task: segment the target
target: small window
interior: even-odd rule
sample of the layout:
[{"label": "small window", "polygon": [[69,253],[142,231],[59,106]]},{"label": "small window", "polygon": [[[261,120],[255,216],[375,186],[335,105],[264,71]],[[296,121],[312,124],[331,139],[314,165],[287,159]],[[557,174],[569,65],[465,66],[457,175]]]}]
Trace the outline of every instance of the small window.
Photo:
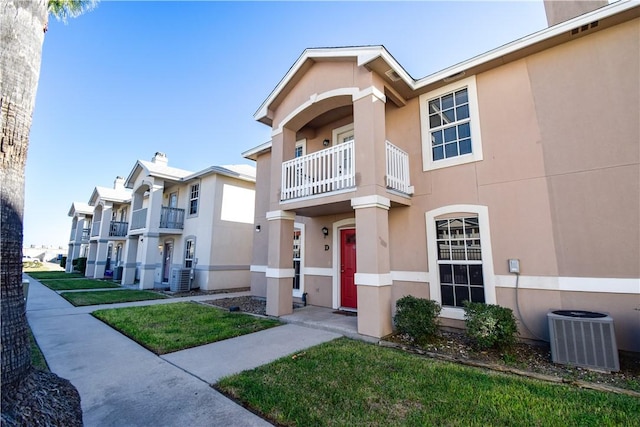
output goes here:
[{"label": "small window", "polygon": [[197,214],[198,209],[199,191],[199,183],[191,185],[190,193],[189,214],[189,215],[193,215]]},{"label": "small window", "polygon": [[482,160],[482,150],[479,126],[475,77],[471,77],[449,85],[421,96],[420,101],[423,153],[423,170],[431,170],[476,161]]},{"label": "small window", "polygon": [[293,266],[295,271],[293,281],[293,291],[300,290],[300,273],[301,251],[301,229],[294,229],[293,246]]},{"label": "small window", "polygon": [[193,268],[194,266],[195,252],[195,240],[193,239],[189,239],[186,241],[185,248],[185,258],[184,267],[187,268]]}]

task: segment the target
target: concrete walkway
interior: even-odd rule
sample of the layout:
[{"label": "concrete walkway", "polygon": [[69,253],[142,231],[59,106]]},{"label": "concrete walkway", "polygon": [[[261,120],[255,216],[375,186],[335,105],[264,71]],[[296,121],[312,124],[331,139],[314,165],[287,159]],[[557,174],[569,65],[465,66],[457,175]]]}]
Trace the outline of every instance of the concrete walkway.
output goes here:
[{"label": "concrete walkway", "polygon": [[267,422],[228,399],[209,386],[224,376],[253,368],[306,348],[340,337],[339,333],[290,324],[244,336],[173,353],[159,357],[90,315],[96,309],[169,303],[187,300],[207,300],[247,294],[224,294],[87,307],[75,307],[33,278],[29,278],[30,284],[27,306],[27,318],[38,343],[52,371],[76,385],[81,397],[85,426],[269,426]]}]

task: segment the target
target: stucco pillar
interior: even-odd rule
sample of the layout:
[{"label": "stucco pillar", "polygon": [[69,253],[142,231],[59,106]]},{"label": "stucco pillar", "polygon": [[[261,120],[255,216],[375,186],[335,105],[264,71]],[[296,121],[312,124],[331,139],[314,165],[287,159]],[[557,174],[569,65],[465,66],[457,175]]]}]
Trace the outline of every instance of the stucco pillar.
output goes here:
[{"label": "stucco pillar", "polygon": [[112,214],[112,207],[109,205],[104,205],[102,210],[100,226],[98,232],[97,251],[95,263],[94,278],[103,279],[106,267],[106,260],[108,249],[108,239],[110,222]]},{"label": "stucco pillar", "polygon": [[158,233],[149,233],[144,235],[140,247],[141,258],[139,288],[142,289],[154,289],[155,274],[157,262],[160,258],[159,237]]},{"label": "stucco pillar", "polygon": [[124,253],[123,260],[124,258],[123,274],[121,282],[122,285],[133,285],[135,282],[137,262],[138,241],[139,237],[138,235],[128,236],[128,237],[125,243]]},{"label": "stucco pillar", "polygon": [[357,287],[358,309],[358,333],[379,338],[392,333],[391,302],[391,287],[392,283],[390,271],[388,210],[390,206],[390,200],[384,197],[377,195],[353,198],[351,202],[356,214],[357,270],[355,276],[355,283]]},{"label": "stucco pillar", "polygon": [[91,241],[89,244],[89,252],[87,258],[85,274],[85,277],[93,278],[95,273],[95,265],[97,253],[97,248],[98,244],[97,241]]},{"label": "stucco pillar", "polygon": [[354,117],[355,161],[357,173],[356,180],[358,189],[357,196],[376,194],[386,190],[385,176],[386,172],[386,151],[385,147],[386,135],[386,125],[385,102],[386,98],[384,92],[372,86],[362,90],[360,94],[354,97],[353,107]]},{"label": "stucco pillar", "polygon": [[267,286],[267,299],[266,314],[274,317],[293,313],[293,278],[295,273],[293,267],[293,237],[295,213],[280,210],[267,212],[266,217],[269,222],[268,265],[266,270]]},{"label": "stucco pillar", "polygon": [[153,230],[157,231],[159,229],[162,209],[164,182],[150,184],[147,210],[146,227],[147,230]]}]

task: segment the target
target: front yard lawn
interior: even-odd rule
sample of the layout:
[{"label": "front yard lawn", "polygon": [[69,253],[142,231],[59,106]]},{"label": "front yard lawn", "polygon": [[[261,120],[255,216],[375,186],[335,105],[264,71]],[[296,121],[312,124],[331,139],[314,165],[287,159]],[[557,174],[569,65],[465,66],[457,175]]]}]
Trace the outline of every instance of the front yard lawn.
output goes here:
[{"label": "front yard lawn", "polygon": [[76,306],[81,306],[107,304],[162,299],[166,298],[166,296],[153,292],[148,291],[123,289],[124,290],[102,291],[70,292],[62,292],[60,295]]},{"label": "front yard lawn", "polygon": [[77,273],[67,273],[64,271],[41,271],[33,272],[29,271],[31,272],[27,272],[28,275],[38,280],[45,279],[63,279],[80,278],[84,278],[83,274]]},{"label": "front yard lawn", "polygon": [[288,426],[331,426],[354,425],[379,426],[423,426],[436,425],[459,426],[516,426],[520,425],[587,426],[637,425],[640,408],[640,399],[611,393],[579,389],[571,386],[554,384],[447,363],[357,341],[341,338],[258,368],[223,379],[216,385],[217,389],[239,401],[276,424]]},{"label": "front yard lawn", "polygon": [[47,280],[41,280],[41,283],[53,290],[57,291],[64,290],[91,289],[120,288],[119,284],[111,281],[107,281],[91,279],[51,279]]},{"label": "front yard lawn", "polygon": [[242,313],[229,312],[213,307],[191,302],[183,302],[150,306],[121,308],[95,311],[93,315],[134,340],[156,354],[163,354],[239,336],[280,325],[278,321],[270,319],[266,319]]}]

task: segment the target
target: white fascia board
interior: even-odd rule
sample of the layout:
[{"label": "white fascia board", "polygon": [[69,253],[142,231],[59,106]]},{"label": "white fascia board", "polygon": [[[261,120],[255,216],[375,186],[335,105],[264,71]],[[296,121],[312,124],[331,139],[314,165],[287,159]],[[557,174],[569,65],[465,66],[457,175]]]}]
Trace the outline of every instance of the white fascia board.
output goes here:
[{"label": "white fascia board", "polygon": [[266,151],[271,149],[272,145],[272,141],[271,140],[264,143],[250,149],[246,151],[241,154],[243,157],[251,160],[255,160],[256,159],[251,158],[261,152]]},{"label": "white fascia board", "polygon": [[180,179],[181,181],[186,182],[212,174],[216,174],[223,175],[228,177],[242,180],[251,182],[255,182],[256,180],[254,176],[252,176],[236,172],[220,166],[211,166],[203,170],[199,171]]}]

